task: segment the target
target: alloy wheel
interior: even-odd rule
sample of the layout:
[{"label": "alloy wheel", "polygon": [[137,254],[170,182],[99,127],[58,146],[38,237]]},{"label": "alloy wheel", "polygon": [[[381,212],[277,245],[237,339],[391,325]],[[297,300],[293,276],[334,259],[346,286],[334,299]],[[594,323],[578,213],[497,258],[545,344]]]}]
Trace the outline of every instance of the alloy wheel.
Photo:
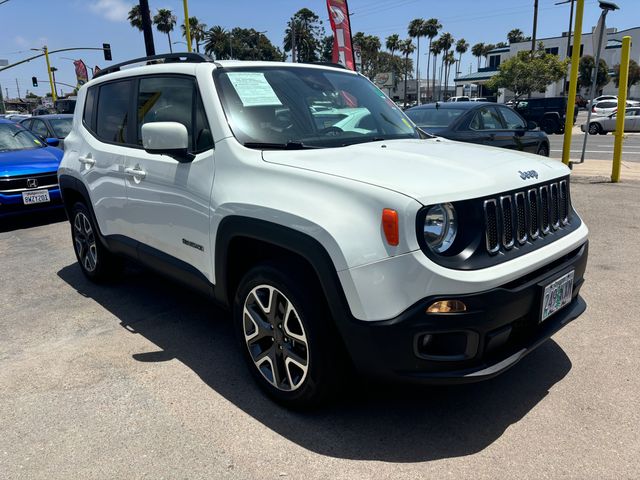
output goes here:
[{"label": "alloy wheel", "polygon": [[74,219],[73,230],[73,238],[76,252],[85,271],[92,272],[96,269],[97,263],[97,249],[95,236],[89,220],[83,212],[77,212]]},{"label": "alloy wheel", "polygon": [[600,129],[600,127],[595,123],[591,123],[589,127],[589,133],[591,134],[595,134],[599,133]]},{"label": "alloy wheel", "polygon": [[259,285],[251,290],[244,300],[242,326],[245,340],[249,353],[257,369],[270,384],[281,391],[295,391],[305,382],[309,368],[309,352],[307,336],[302,322],[294,306],[282,292],[270,285]]}]

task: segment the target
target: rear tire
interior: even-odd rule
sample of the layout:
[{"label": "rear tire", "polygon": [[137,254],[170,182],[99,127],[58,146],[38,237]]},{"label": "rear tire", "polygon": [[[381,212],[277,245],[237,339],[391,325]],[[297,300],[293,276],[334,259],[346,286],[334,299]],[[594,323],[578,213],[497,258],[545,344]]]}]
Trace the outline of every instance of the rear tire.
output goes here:
[{"label": "rear tire", "polygon": [[556,120],[552,119],[546,119],[544,120],[543,121],[542,128],[545,132],[545,133],[549,135],[558,132],[559,128],[559,124]]},{"label": "rear tire", "polygon": [[113,279],[121,272],[123,263],[122,259],[109,252],[101,242],[99,237],[98,230],[88,209],[83,203],[79,202],[72,207],[71,214],[71,231],[75,254],[83,274],[90,280],[97,283]]},{"label": "rear tire", "polygon": [[289,264],[265,262],[251,269],[241,280],[234,299],[233,314],[236,335],[249,369],[261,389],[277,402],[292,408],[307,408],[326,402],[341,383],[347,362],[342,363],[342,345],[317,282],[313,280],[301,269]]}]

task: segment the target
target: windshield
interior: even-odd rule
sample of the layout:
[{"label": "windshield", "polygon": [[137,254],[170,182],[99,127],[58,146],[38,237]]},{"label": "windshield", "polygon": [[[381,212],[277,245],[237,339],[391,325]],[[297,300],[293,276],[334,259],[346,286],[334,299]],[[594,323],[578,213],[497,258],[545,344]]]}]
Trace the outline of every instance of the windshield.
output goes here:
[{"label": "windshield", "polygon": [[445,128],[449,126],[468,109],[456,108],[420,108],[413,110],[406,111],[407,116],[417,125],[423,128]]},{"label": "windshield", "polygon": [[72,117],[67,118],[63,118],[51,119],[48,121],[53,129],[54,133],[57,138],[64,138],[70,133],[72,126]]},{"label": "windshield", "polygon": [[399,108],[371,83],[362,77],[345,72],[314,68],[268,67],[247,67],[215,70],[214,76],[226,116],[235,137],[245,146],[257,148],[287,148],[293,146],[314,148],[337,147],[370,141],[392,139],[421,138],[418,130],[407,119]]},{"label": "windshield", "polygon": [[20,124],[6,123],[0,123],[0,151],[8,151],[30,149],[40,148],[46,146],[38,138]]}]

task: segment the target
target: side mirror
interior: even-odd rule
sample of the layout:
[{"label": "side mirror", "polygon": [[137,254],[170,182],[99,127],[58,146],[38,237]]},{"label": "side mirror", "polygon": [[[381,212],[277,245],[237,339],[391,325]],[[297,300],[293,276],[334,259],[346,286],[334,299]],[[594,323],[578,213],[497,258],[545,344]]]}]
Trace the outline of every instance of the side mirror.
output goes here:
[{"label": "side mirror", "polygon": [[538,126],[536,122],[532,121],[527,121],[527,130],[534,130],[538,128]]},{"label": "side mirror", "polygon": [[46,138],[45,141],[46,144],[53,147],[57,147],[58,146],[60,142],[58,138]]},{"label": "side mirror", "polygon": [[184,163],[192,161],[196,156],[188,152],[189,141],[187,128],[182,124],[177,122],[151,122],[142,125],[142,141],[145,151],[152,154],[164,154],[170,156],[180,162]]}]

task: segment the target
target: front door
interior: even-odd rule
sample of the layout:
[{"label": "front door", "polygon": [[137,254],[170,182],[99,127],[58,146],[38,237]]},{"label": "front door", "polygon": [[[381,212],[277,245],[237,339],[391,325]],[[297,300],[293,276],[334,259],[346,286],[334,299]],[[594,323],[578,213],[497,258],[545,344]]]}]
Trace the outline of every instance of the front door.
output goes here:
[{"label": "front door", "polygon": [[[183,75],[140,77],[137,83],[136,103],[137,141],[140,148],[127,157],[125,167],[127,191],[127,216],[130,222],[133,238],[141,243],[138,255],[153,255],[160,252],[187,263],[197,269],[211,281],[212,277],[211,255],[209,251],[210,199],[214,174],[213,141],[194,77]],[[185,125],[189,134],[190,150],[195,156],[192,162],[182,163],[167,155],[151,154],[142,149],[141,126],[149,122],[177,122]]]},{"label": "front door", "polygon": [[498,106],[497,108],[502,115],[506,128],[511,133],[513,140],[513,145],[511,148],[533,153],[537,153],[538,144],[539,140],[538,135],[533,135],[528,132],[527,125],[524,119],[517,113],[508,107],[502,106]]}]

